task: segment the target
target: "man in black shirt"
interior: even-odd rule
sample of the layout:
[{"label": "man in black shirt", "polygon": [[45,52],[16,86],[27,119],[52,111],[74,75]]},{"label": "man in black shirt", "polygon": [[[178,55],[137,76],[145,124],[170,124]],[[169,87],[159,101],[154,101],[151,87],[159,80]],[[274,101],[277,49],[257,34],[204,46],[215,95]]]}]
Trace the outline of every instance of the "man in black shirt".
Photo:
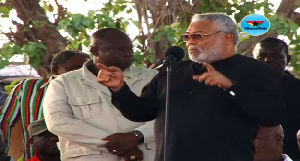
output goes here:
[{"label": "man in black shirt", "polygon": [[[256,60],[236,54],[236,47],[238,43],[238,34],[237,27],[233,20],[226,15],[218,13],[209,13],[207,14],[197,14],[193,16],[191,24],[182,38],[186,43],[191,60],[175,63],[172,67],[170,91],[169,131],[167,153],[168,161],[190,161],[194,160],[213,161],[253,161],[254,149],[253,142],[258,130],[259,124],[267,126],[280,125],[284,108],[273,77],[268,67]],[[166,70],[162,68],[160,72],[143,90],[142,94],[139,98],[133,93],[122,79],[123,75],[120,69],[112,66],[108,67],[102,64],[98,64],[100,71],[97,78],[98,82],[110,88],[113,101],[125,117],[134,121],[147,121],[155,119],[155,133],[157,150],[156,161],[163,161],[164,126],[166,87]]]},{"label": "man in black shirt", "polygon": [[283,96],[286,109],[286,114],[283,121],[282,126],[283,127],[285,136],[283,142],[283,152],[291,157],[295,161],[300,161],[300,153],[297,147],[297,140],[296,136],[297,132],[300,128],[300,119],[299,115],[300,111],[300,103],[299,99],[300,91],[300,80],[296,78],[289,72],[285,70],[287,66],[291,59],[291,56],[289,55],[288,46],[285,42],[277,38],[273,37],[268,37],[259,41],[255,47],[253,51],[253,57],[258,60],[266,64],[271,67],[273,72],[277,76],[280,86],[280,90]]}]

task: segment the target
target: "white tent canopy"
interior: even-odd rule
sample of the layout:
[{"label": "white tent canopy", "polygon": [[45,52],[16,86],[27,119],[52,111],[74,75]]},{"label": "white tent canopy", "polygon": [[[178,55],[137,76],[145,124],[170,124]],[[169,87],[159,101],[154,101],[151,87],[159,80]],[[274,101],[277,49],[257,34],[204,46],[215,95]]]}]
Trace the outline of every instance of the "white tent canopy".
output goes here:
[{"label": "white tent canopy", "polygon": [[22,79],[30,77],[40,77],[34,68],[29,65],[24,64],[24,56],[20,54],[16,54],[18,55],[14,55],[9,61],[11,62],[9,65],[2,69],[0,69],[0,83],[4,78],[5,80],[10,79],[20,78]]},{"label": "white tent canopy", "polygon": [[9,65],[5,67],[6,68],[0,70],[0,76],[6,77],[15,76],[13,77],[17,76],[21,76],[34,77],[39,77],[39,76],[35,69],[29,65]]}]

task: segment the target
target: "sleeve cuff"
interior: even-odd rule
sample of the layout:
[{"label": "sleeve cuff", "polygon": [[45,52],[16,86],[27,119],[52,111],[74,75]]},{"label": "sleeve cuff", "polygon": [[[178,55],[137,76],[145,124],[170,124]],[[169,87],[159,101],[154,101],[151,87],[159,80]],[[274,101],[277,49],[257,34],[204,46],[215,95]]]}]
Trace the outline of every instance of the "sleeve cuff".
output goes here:
[{"label": "sleeve cuff", "polygon": [[152,142],[155,141],[154,136],[154,119],[153,121],[147,122],[146,123],[146,124],[140,126],[134,129],[135,130],[137,130],[141,132],[144,136],[144,143]]}]

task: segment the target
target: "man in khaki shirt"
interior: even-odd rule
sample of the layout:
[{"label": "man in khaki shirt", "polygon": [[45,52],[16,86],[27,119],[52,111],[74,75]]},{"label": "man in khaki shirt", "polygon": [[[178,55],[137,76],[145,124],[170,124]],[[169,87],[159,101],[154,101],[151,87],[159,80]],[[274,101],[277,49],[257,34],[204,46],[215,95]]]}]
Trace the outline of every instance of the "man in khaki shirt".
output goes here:
[{"label": "man in khaki shirt", "polygon": [[123,117],[119,110],[112,104],[111,94],[108,88],[97,82],[97,76],[100,69],[95,65],[99,62],[108,66],[116,66],[122,69],[125,76],[123,78],[134,92],[139,95],[143,87],[156,75],[156,71],[150,69],[132,66],[133,58],[133,50],[132,42],[126,34],[117,29],[111,28],[107,28],[96,31],[92,36],[91,52],[93,55],[93,61],[86,62],[81,69],[59,76],[51,82],[44,100],[44,113],[48,129],[59,137],[59,148],[61,152],[62,160],[67,161],[128,161],[130,160],[135,161],[140,160],[149,161],[153,161],[155,155],[154,146],[154,141],[153,122],[133,122]]}]

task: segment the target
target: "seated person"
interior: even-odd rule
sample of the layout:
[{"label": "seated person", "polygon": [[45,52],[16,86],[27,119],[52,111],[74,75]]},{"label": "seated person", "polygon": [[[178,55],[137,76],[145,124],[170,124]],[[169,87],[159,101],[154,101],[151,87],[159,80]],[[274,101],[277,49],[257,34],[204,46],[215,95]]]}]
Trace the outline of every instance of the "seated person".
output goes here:
[{"label": "seated person", "polygon": [[26,161],[60,161],[60,152],[57,146],[58,138],[58,137],[47,130],[46,124],[44,119],[43,119],[32,122],[28,127],[28,131],[30,139],[30,142],[35,149],[36,153],[36,155],[32,158]]}]

